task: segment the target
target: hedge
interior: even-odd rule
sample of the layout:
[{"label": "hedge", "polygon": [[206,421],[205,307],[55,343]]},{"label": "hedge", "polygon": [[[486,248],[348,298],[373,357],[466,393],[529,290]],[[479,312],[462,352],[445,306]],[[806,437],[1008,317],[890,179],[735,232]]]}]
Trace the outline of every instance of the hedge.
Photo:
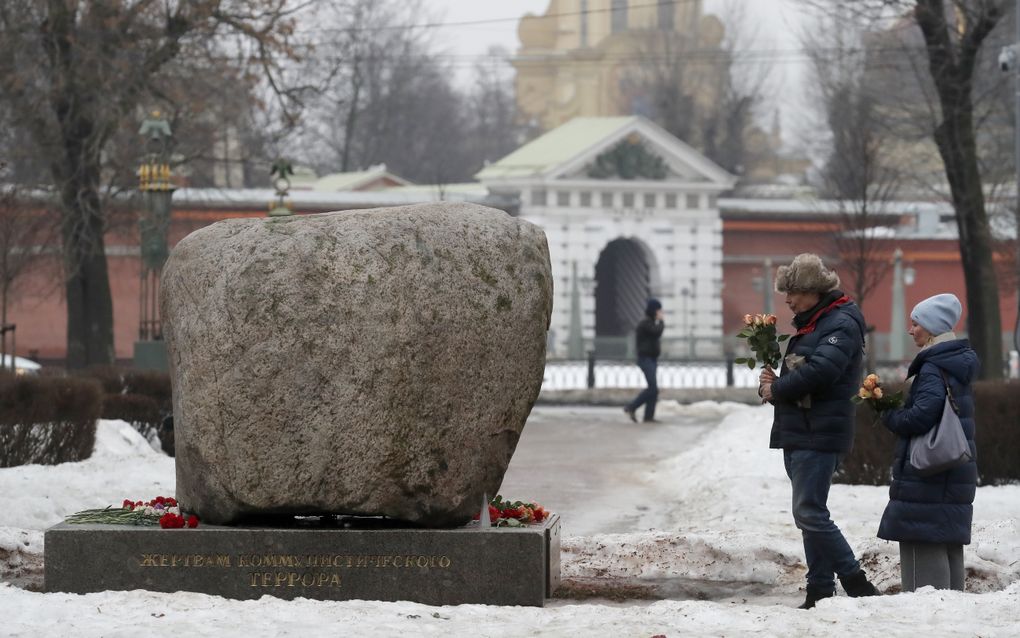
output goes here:
[{"label": "hedge", "polygon": [[[974,385],[977,457],[980,484],[995,485],[1020,481],[1020,382],[982,381]],[[856,431],[853,451],[844,461],[834,478],[834,482],[848,484],[889,485],[896,436],[889,432],[876,417],[871,408],[863,405],[858,405]],[[892,391],[899,389],[889,386]]]},{"label": "hedge", "polygon": [[95,443],[96,425],[101,413],[102,394],[101,385],[94,380],[75,378],[0,375],[0,467],[10,467],[27,464],[53,464],[84,460],[91,455]]},{"label": "hedge", "polygon": [[173,457],[174,451],[173,430],[164,427],[165,416],[172,414],[172,395],[169,375],[163,372],[106,366],[92,366],[80,372],[82,376],[94,379],[101,383],[104,393],[103,399],[102,418],[123,420],[129,423],[148,441],[158,436],[162,450]]}]

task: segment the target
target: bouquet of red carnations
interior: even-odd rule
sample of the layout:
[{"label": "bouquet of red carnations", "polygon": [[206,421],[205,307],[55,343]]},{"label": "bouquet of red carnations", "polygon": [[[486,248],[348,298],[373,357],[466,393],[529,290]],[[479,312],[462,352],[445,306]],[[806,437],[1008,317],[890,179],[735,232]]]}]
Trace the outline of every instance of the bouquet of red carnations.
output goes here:
[{"label": "bouquet of red carnations", "polygon": [[[540,523],[548,517],[548,512],[541,506],[534,503],[527,503],[520,501],[513,501],[505,500],[498,494],[490,502],[488,506],[490,523],[493,526],[517,527],[533,523]],[[476,514],[473,520],[480,520],[480,514]]]},{"label": "bouquet of red carnations", "polygon": [[177,502],[173,497],[158,496],[149,502],[124,500],[120,508],[109,507],[81,511],[67,517],[65,522],[79,524],[91,523],[98,524],[119,524],[123,525],[158,526],[165,529],[182,528],[196,528],[200,521],[194,514],[187,517],[183,515]]}]

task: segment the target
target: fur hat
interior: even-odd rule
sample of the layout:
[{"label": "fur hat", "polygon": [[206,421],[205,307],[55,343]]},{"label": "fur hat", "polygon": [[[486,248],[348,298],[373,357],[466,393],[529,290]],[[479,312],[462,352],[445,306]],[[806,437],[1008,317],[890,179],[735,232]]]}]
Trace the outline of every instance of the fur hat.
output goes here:
[{"label": "fur hat", "polygon": [[645,311],[647,316],[652,317],[662,308],[662,304],[658,299],[654,298],[648,298]]},{"label": "fur hat", "polygon": [[819,256],[809,253],[803,253],[794,258],[789,266],[780,266],[777,270],[775,284],[775,290],[780,293],[793,292],[811,292],[823,294],[839,288],[840,280],[835,272],[826,268]]},{"label": "fur hat", "polygon": [[935,336],[952,331],[961,318],[962,312],[962,304],[956,296],[948,293],[944,293],[927,298],[916,305],[910,315],[911,319],[931,334]]}]

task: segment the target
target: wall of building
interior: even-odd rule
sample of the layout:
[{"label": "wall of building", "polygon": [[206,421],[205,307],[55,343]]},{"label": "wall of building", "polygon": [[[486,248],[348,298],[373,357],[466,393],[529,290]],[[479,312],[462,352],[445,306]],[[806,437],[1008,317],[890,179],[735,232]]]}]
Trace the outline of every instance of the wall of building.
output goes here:
[{"label": "wall of building", "polygon": [[[596,214],[580,206],[579,191],[573,190],[569,205],[556,213],[556,207],[534,207],[523,213],[547,231],[555,281],[555,301],[552,325],[557,341],[565,350],[570,318],[571,263],[577,260],[581,277],[594,278],[594,264],[607,244],[618,237],[636,238],[648,245],[655,256],[662,288],[654,292],[663,296],[672,338],[682,337],[686,326],[693,326],[696,337],[715,338],[721,333],[731,339],[739,330],[744,314],[764,311],[765,294],[755,280],[761,278],[765,258],[772,258],[773,270],[800,252],[819,252],[840,268],[833,258],[832,236],[836,226],[823,219],[789,219],[760,212],[738,220],[724,213],[721,222],[712,209],[664,211],[664,194],[653,214]],[[54,260],[35,267],[22,283],[9,312],[9,322],[17,324],[18,354],[31,354],[45,360],[62,360],[66,346],[66,314],[59,263]],[[890,261],[897,246],[904,252],[904,265],[915,269],[915,283],[904,287],[904,306],[907,312],[921,299],[940,292],[954,292],[966,304],[965,288],[955,239],[901,239],[888,241],[883,253]],[[114,308],[116,356],[129,361],[138,335],[140,266],[136,234],[129,231],[107,235],[109,269]],[[264,216],[264,209],[175,209],[170,230],[171,246],[191,231],[223,218]],[[864,303],[865,316],[879,334],[887,334],[891,325],[892,270]],[[1003,332],[1010,332],[1015,324],[1017,303],[1015,291],[1003,290],[1000,298]],[[582,289],[582,313],[586,336],[594,335],[594,297],[591,289]],[[778,293],[770,295],[781,326],[788,326],[792,318]],[[679,291],[693,278],[696,295],[689,300],[686,323]],[[721,265],[714,262],[714,245],[721,243]],[[567,222],[567,216],[584,214],[584,223]],[[908,344],[908,356],[915,350]]]}]

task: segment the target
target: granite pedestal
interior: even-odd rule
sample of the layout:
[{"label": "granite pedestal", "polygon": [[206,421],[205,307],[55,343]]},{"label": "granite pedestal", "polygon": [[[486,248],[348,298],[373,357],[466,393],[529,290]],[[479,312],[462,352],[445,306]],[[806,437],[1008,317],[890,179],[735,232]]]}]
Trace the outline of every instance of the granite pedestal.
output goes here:
[{"label": "granite pedestal", "polygon": [[327,600],[361,599],[391,601],[404,600],[436,605],[477,603],[484,604],[542,606],[559,584],[559,518],[554,514],[541,525],[481,530],[474,526],[449,530],[406,528],[397,529],[246,527],[200,526],[194,529],[163,530],[157,527],[61,524],[45,531],[45,587],[48,592],[88,593],[109,590],[191,591],[238,599],[254,599],[266,595],[289,599],[300,597]]}]

